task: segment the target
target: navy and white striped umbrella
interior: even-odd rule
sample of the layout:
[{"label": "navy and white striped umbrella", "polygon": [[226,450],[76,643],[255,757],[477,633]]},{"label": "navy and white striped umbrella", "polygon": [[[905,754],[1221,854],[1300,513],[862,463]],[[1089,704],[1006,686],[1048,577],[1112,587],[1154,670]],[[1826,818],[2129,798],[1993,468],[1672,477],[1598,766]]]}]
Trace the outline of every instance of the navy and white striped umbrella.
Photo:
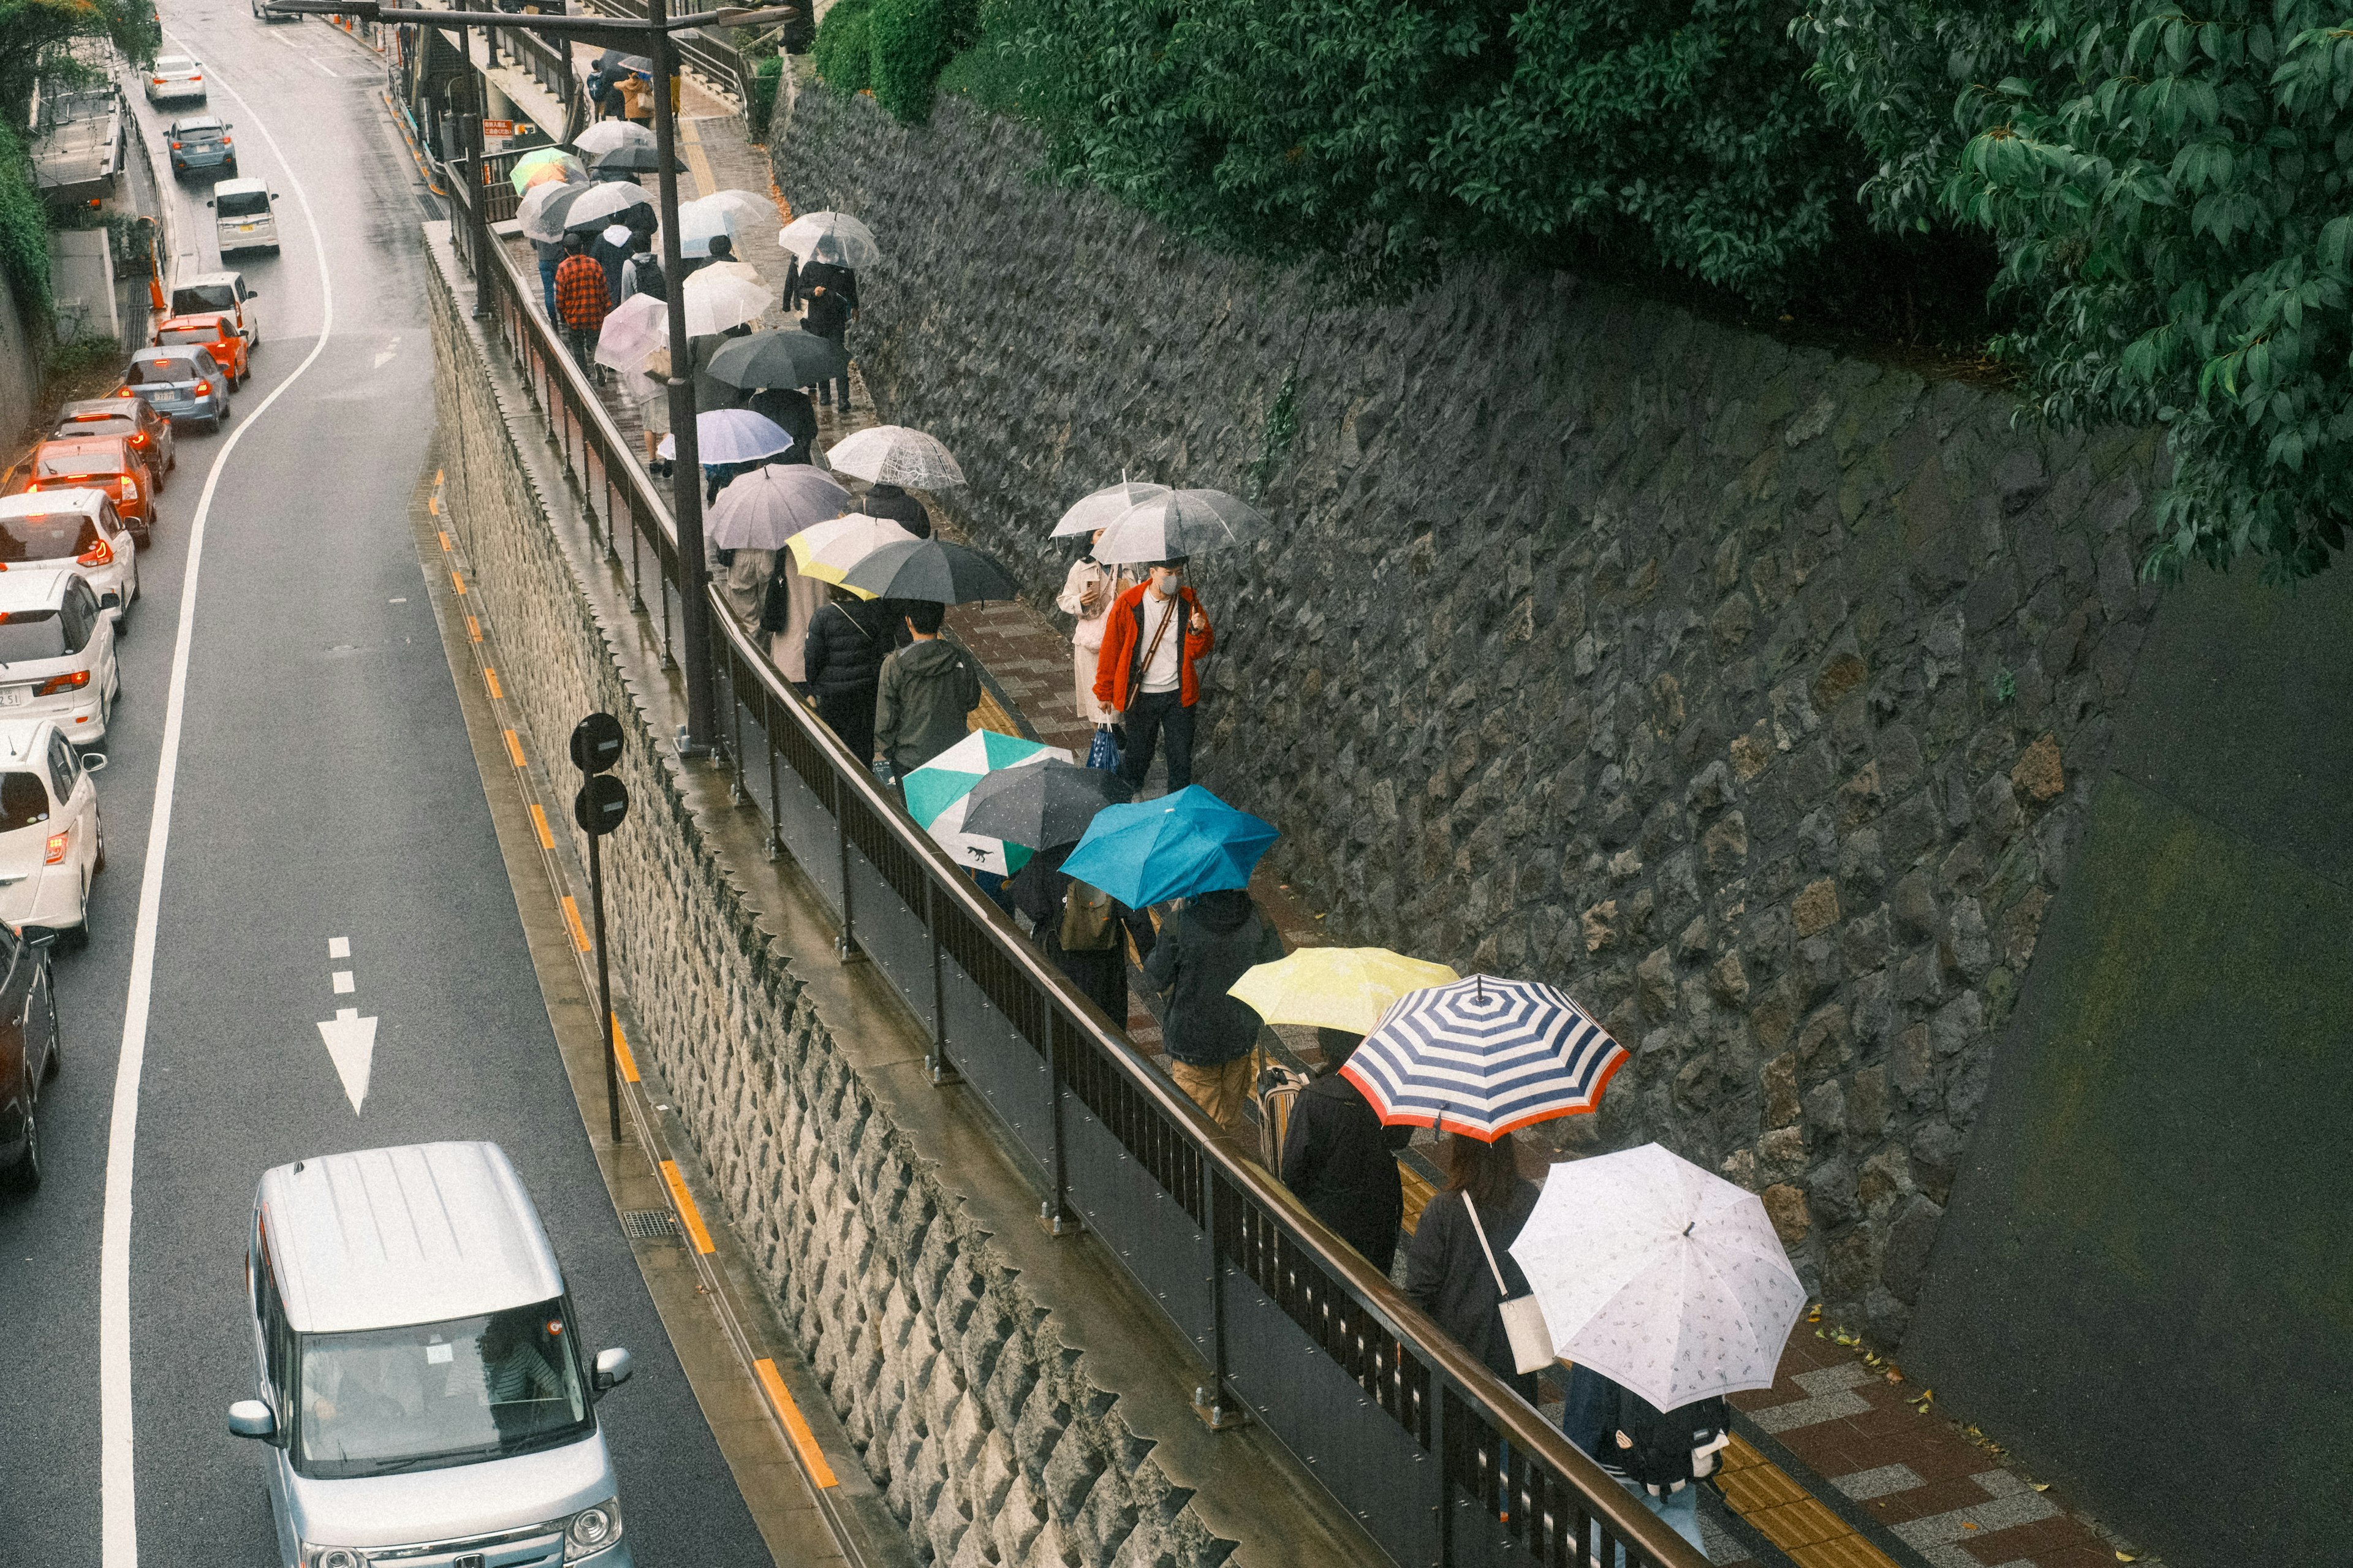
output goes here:
[{"label": "navy and white striped umbrella", "polygon": [[1451,984],[1408,993],[1393,1005],[1340,1071],[1366,1095],[1384,1123],[1430,1126],[1488,1142],[1536,1121],[1592,1111],[1627,1053],[1566,994],[1548,984],[1475,974]]}]

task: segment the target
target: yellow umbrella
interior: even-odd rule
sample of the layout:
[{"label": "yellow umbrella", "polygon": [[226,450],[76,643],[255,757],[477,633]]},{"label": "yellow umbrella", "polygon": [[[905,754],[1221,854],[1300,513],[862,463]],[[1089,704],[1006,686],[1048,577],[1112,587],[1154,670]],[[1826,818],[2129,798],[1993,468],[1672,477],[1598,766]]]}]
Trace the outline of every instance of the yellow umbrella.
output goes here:
[{"label": "yellow umbrella", "polygon": [[1266,1023],[1320,1026],[1360,1035],[1370,1034],[1391,1005],[1406,993],[1455,982],[1461,976],[1446,965],[1407,957],[1381,948],[1303,947],[1277,961],[1251,967],[1229,990],[1229,994],[1256,1010]]},{"label": "yellow umbrella", "polygon": [[860,514],[851,514],[821,522],[793,535],[786,542],[802,575],[840,585],[845,574],[882,545],[913,541],[916,536],[892,520]]}]

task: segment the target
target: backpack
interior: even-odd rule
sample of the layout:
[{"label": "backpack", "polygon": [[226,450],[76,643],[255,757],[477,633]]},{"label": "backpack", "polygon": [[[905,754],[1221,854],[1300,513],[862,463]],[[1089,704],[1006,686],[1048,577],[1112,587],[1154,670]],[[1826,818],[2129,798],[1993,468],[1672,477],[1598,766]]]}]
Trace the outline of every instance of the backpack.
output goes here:
[{"label": "backpack", "polygon": [[1306,1075],[1279,1063],[1270,1063],[1258,1073],[1252,1092],[1259,1110],[1260,1162],[1270,1173],[1281,1173],[1282,1153],[1299,1097],[1310,1081]]},{"label": "backpack", "polygon": [[1059,940],[1065,952],[1093,952],[1108,950],[1117,946],[1121,927],[1113,913],[1113,900],[1108,893],[1074,879],[1070,884],[1065,900]]},{"label": "backpack", "polygon": [[1730,1442],[1728,1410],[1722,1396],[1700,1400],[1664,1413],[1628,1391],[1621,1396],[1613,1452],[1605,1456],[1653,1494],[1673,1492],[1691,1481],[1712,1474],[1718,1467],[1717,1454]]}]

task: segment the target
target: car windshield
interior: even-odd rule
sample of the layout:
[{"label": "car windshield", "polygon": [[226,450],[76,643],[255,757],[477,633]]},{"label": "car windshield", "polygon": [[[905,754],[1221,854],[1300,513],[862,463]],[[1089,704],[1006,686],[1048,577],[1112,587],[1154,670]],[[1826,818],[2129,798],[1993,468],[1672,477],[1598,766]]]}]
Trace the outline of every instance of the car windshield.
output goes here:
[{"label": "car windshield", "polygon": [[46,822],[49,816],[49,800],[40,778],[35,773],[11,772],[0,775],[0,833],[12,832]]},{"label": "car windshield", "polygon": [[127,379],[130,384],[167,384],[203,379],[194,360],[174,358],[171,359],[134,360],[131,364]]},{"label": "car windshield", "polygon": [[216,135],[222,127],[219,121],[208,119],[183,121],[176,126],[176,133],[183,137]]},{"label": "car windshield", "polygon": [[136,421],[128,416],[115,415],[111,416],[75,416],[61,424],[58,434],[78,437],[91,436],[107,436],[135,439],[140,436]]},{"label": "car windshield", "polygon": [[236,303],[231,287],[225,282],[176,288],[172,295],[171,307],[173,315],[195,314],[209,311],[234,311]]},{"label": "car windshield", "polygon": [[154,62],[154,72],[159,75],[187,71],[193,68],[194,61],[186,57],[167,56],[157,58]]},{"label": "car windshield", "polygon": [[64,658],[69,654],[62,621],[56,609],[40,609],[0,613],[0,666]]},{"label": "car windshield", "polygon": [[[0,518],[0,563],[52,560],[78,556],[95,548],[100,541],[96,522],[89,514],[79,511],[63,511]],[[0,658],[26,657],[0,654]]]},{"label": "car windshield", "polygon": [[124,471],[125,466],[119,452],[99,448],[45,453],[37,461],[37,475],[41,479],[75,478],[97,475],[112,476]]},{"label": "car windshield", "polygon": [[267,214],[269,210],[268,194],[259,191],[223,193],[216,197],[216,213],[223,216],[248,216]]},{"label": "car windshield", "polygon": [[296,1468],[307,1477],[341,1478],[445,1468],[557,1445],[585,1436],[594,1426],[561,1300],[479,1317],[387,1330],[301,1336]]},{"label": "car windshield", "polygon": [[161,342],[167,344],[182,344],[216,342],[220,340],[222,335],[217,327],[210,322],[200,326],[185,326],[165,329],[159,331],[158,336]]}]

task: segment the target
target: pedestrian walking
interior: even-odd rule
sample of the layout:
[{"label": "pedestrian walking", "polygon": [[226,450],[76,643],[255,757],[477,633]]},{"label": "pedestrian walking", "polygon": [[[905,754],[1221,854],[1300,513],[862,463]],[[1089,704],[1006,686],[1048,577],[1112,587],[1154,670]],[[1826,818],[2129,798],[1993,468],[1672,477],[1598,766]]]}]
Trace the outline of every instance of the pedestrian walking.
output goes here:
[{"label": "pedestrian walking", "polygon": [[928,512],[923,502],[896,483],[876,482],[870,485],[859,506],[859,510],[865,514],[885,518],[899,523],[920,539],[932,537],[933,530]]},{"label": "pedestrian walking", "polygon": [[1066,845],[1037,852],[1007,884],[1006,891],[1017,910],[1032,919],[1036,940],[1048,960],[1117,1025],[1124,1028],[1129,1008],[1127,975],[1129,938],[1145,959],[1155,951],[1155,934],[1149,919],[1103,892],[1063,873],[1060,867],[1075,846]]},{"label": "pedestrian walking", "polygon": [[773,572],[766,589],[759,626],[769,637],[770,658],[785,679],[799,689],[807,681],[806,639],[814,618],[826,603],[827,586],[821,580],[803,576],[790,550],[776,551]]},{"label": "pedestrian walking", "polygon": [[1395,1156],[1410,1141],[1411,1126],[1387,1127],[1358,1089],[1337,1071],[1364,1037],[1324,1027],[1318,1034],[1324,1046],[1324,1064],[1297,1097],[1281,1157],[1280,1178],[1313,1214],[1359,1251],[1386,1277],[1392,1266],[1403,1215],[1402,1186]]},{"label": "pedestrian walking", "polygon": [[681,258],[679,273],[681,281],[702,268],[714,264],[735,261],[731,236],[723,233],[712,236],[708,242],[707,254],[698,257],[685,257]]},{"label": "pedestrian walking", "polygon": [[617,222],[598,232],[588,247],[588,252],[605,271],[607,298],[616,306],[626,297],[623,291],[623,270],[637,244],[636,236],[627,226]]},{"label": "pedestrian walking", "polygon": [[653,87],[649,78],[635,72],[628,72],[620,79],[619,89],[622,95],[624,117],[631,122],[650,127],[653,112],[652,98]]},{"label": "pedestrian walking", "polygon": [[862,765],[871,763],[874,753],[874,728],[881,668],[892,646],[879,601],[860,601],[846,589],[836,588],[830,601],[812,617],[804,640],[805,683],[818,713]]},{"label": "pedestrian walking", "polygon": [[[1721,1396],[1701,1400],[1672,1412],[1662,1412],[1587,1363],[1578,1363],[1571,1369],[1561,1421],[1565,1435],[1623,1487],[1699,1551],[1706,1551],[1699,1525],[1696,1480],[1717,1468],[1715,1456],[1728,1439],[1728,1412]],[[1599,1555],[1598,1535],[1591,1548]]]},{"label": "pedestrian walking", "polygon": [[906,601],[901,612],[911,641],[885,658],[879,678],[874,729],[880,754],[901,779],[965,737],[968,731],[967,716],[979,705],[983,689],[970,655],[941,637],[945,605],[930,601]]},{"label": "pedestrian walking", "polygon": [[557,310],[555,291],[555,274],[568,254],[566,240],[543,241],[533,239],[532,243],[537,258],[543,288],[545,314],[551,324],[560,327],[562,323]]},{"label": "pedestrian walking", "polygon": [[667,287],[659,258],[652,249],[652,236],[632,232],[632,250],[621,268],[619,299],[624,300],[642,293],[666,301]]},{"label": "pedestrian walking", "polygon": [[[1112,723],[1115,714],[1094,694],[1093,689],[1105,626],[1115,598],[1134,582],[1123,569],[1096,563],[1090,550],[1071,565],[1057,606],[1076,619],[1072,636],[1076,709],[1082,721],[1097,726]],[[1101,540],[1104,531],[1098,529],[1092,535],[1091,544]]]},{"label": "pedestrian walking", "polygon": [[1224,889],[1196,894],[1165,924],[1143,973],[1166,1003],[1162,1020],[1171,1078],[1206,1113],[1238,1138],[1243,1128],[1242,1106],[1250,1091],[1252,1052],[1261,1023],[1258,1013],[1228,993],[1248,968],[1283,957],[1282,938],[1244,889]]},{"label": "pedestrian walking", "polygon": [[[841,246],[828,234],[817,241],[809,263],[800,268],[786,297],[787,308],[807,304],[804,329],[845,345],[847,329],[860,315],[860,300],[857,274],[843,262]],[[850,408],[847,373],[812,388],[818,406],[833,406],[845,416]]]},{"label": "pedestrian walking", "polygon": [[565,259],[557,267],[554,282],[557,311],[575,360],[592,383],[601,384],[605,372],[593,362],[598,333],[611,307],[603,268],[586,251],[586,237],[575,234],[567,237]]},{"label": "pedestrian walking", "polygon": [[625,121],[628,116],[627,88],[629,73],[617,69],[613,75],[603,82],[600,95],[596,100],[600,119]]},{"label": "pedestrian walking", "polygon": [[1515,1297],[1527,1293],[1528,1282],[1507,1250],[1535,1208],[1540,1189],[1518,1173],[1514,1137],[1506,1132],[1492,1143],[1451,1132],[1443,1143],[1446,1187],[1426,1205],[1408,1251],[1405,1295],[1493,1373],[1533,1404],[1538,1395],[1535,1374],[1520,1373],[1502,1315],[1498,1271]]},{"label": "pedestrian walking", "polygon": [[794,388],[762,388],[743,395],[740,405],[771,420],[793,437],[793,447],[770,461],[818,466],[818,426],[814,407],[807,395]]},{"label": "pedestrian walking", "polygon": [[1105,626],[1093,685],[1096,700],[1124,725],[1121,776],[1139,794],[1162,736],[1167,749],[1167,789],[1172,794],[1189,785],[1199,683],[1198,664],[1215,647],[1214,633],[1194,590],[1183,583],[1184,557],[1152,563],[1148,581],[1123,591],[1114,602]]},{"label": "pedestrian walking", "polygon": [[668,381],[671,374],[671,358],[667,347],[652,350],[645,359],[643,374],[633,377],[624,372],[622,388],[635,402],[639,417],[649,472],[659,477],[670,475],[674,466],[658,457],[660,438],[671,431]]}]

